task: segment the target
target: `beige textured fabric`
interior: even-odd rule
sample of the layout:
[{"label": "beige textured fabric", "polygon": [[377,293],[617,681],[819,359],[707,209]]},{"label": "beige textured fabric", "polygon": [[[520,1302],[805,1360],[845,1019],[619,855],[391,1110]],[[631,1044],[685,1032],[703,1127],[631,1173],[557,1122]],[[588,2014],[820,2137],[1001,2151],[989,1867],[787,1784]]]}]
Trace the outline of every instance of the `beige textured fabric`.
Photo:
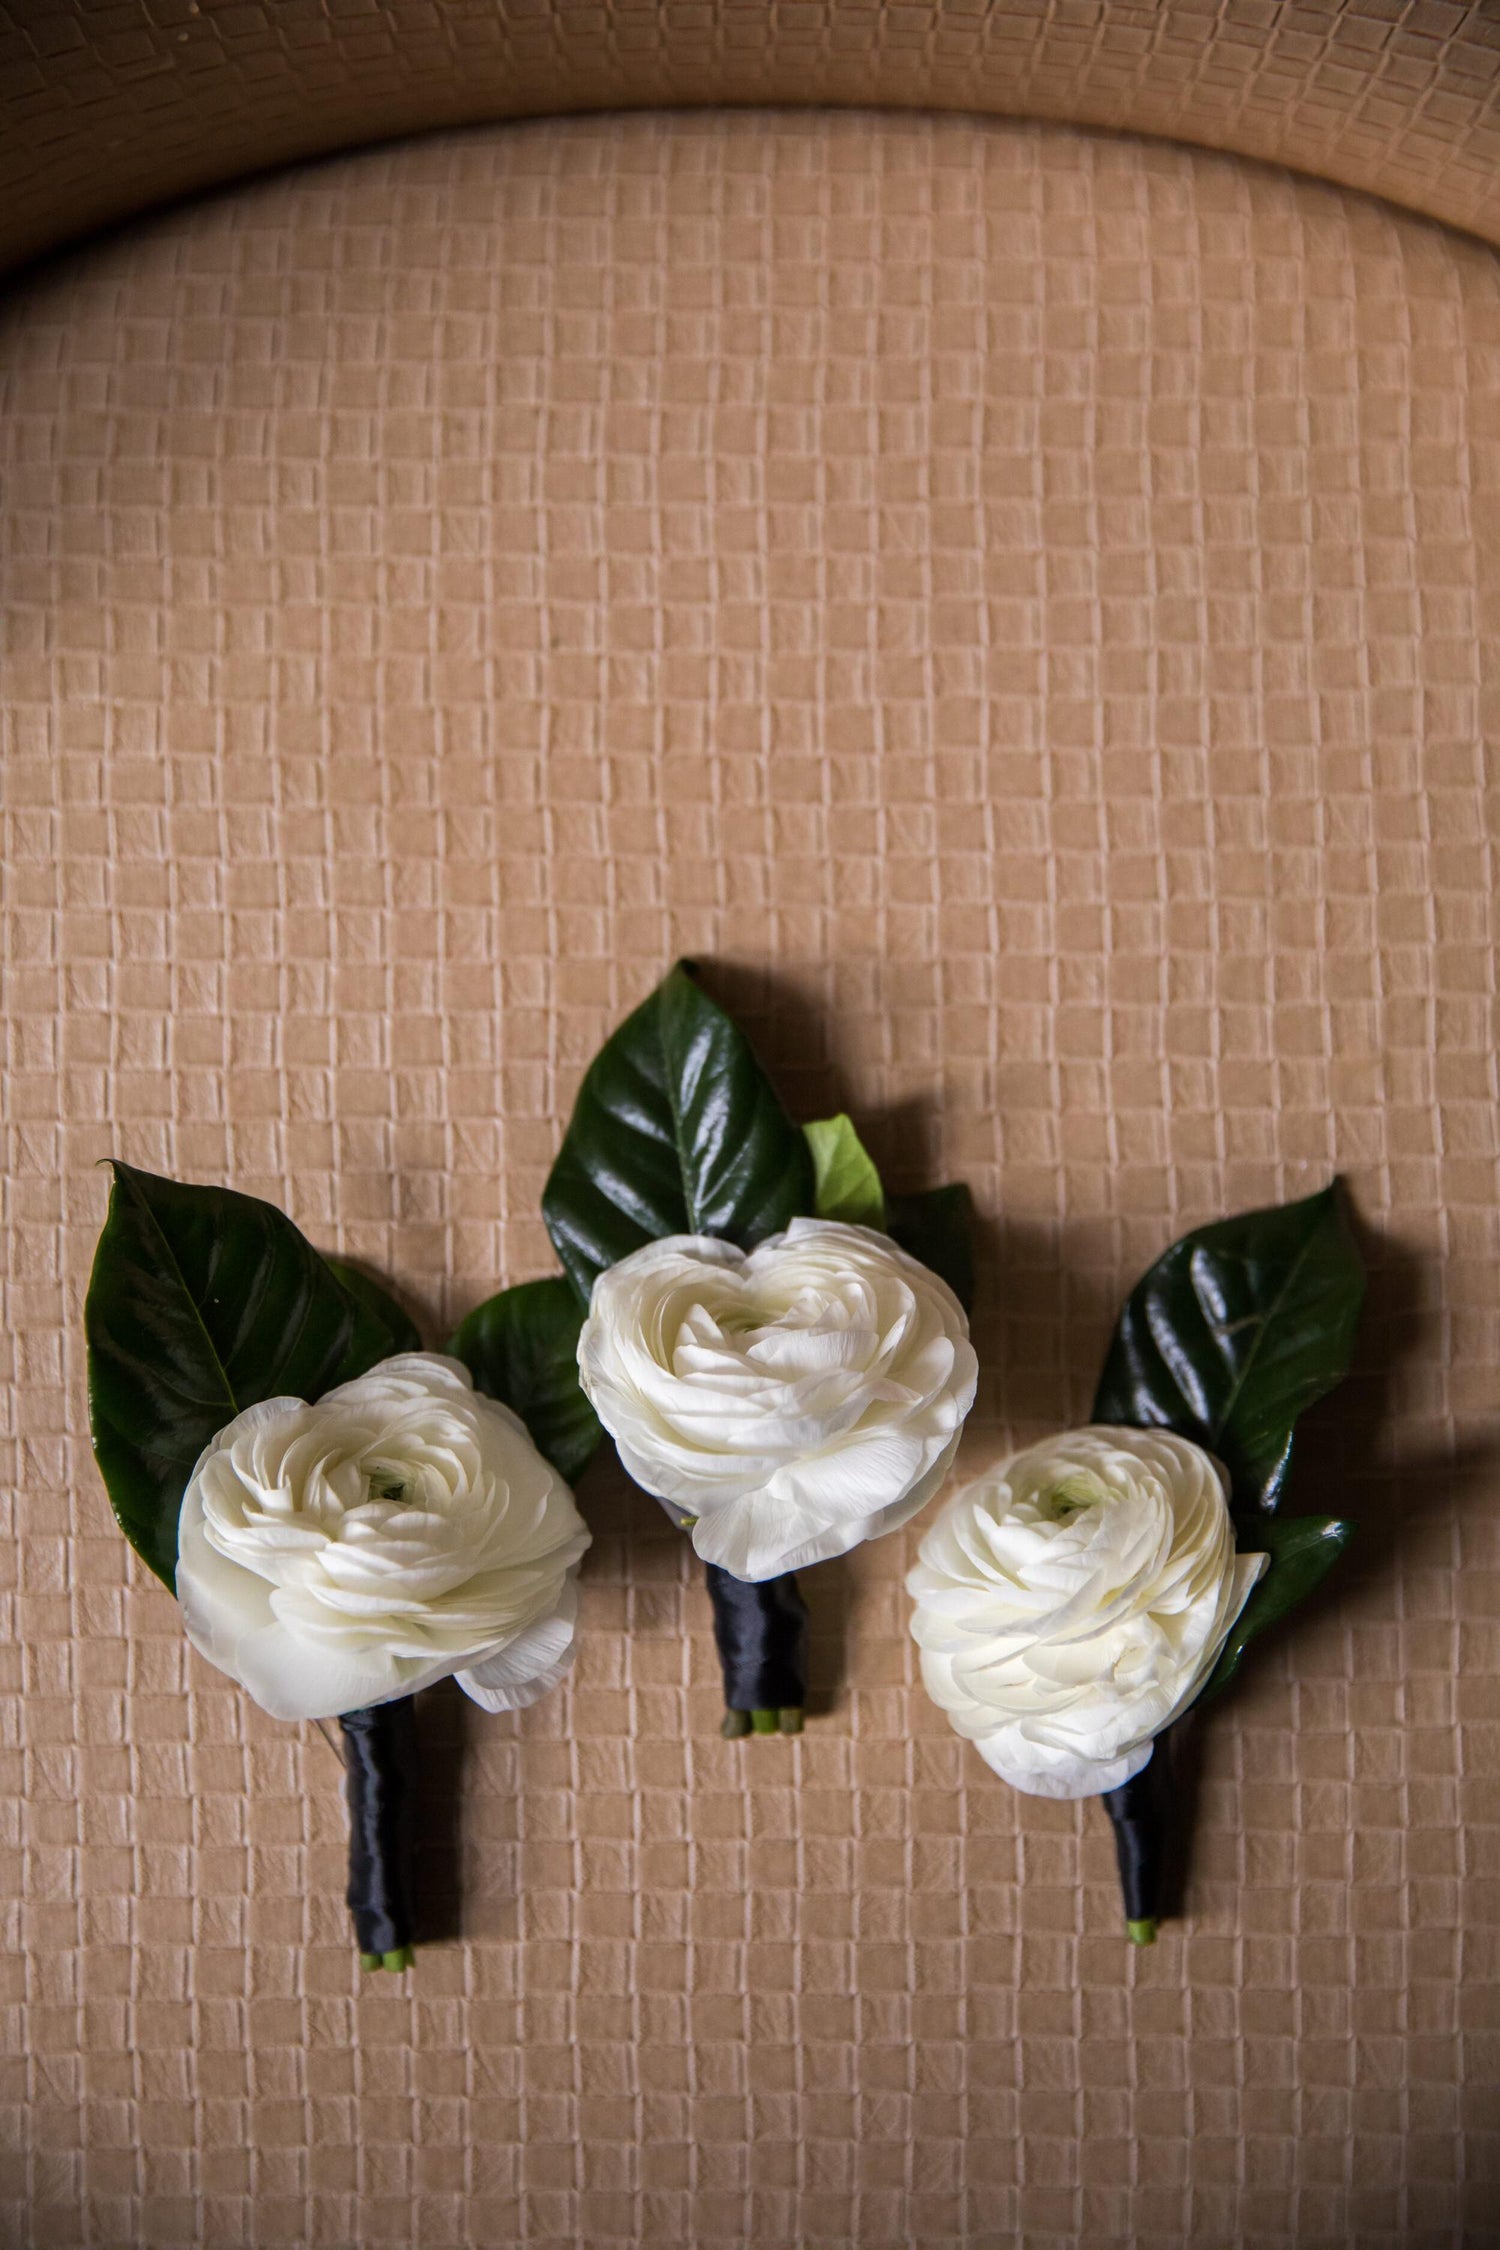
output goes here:
[{"label": "beige textured fabric", "polygon": [[[1361,200],[1213,159],[1025,127],[759,118],[521,128],[340,162],[168,221],[26,287],[0,330],[8,1007],[6,1437],[16,1492],[4,1603],[5,2239],[50,2245],[859,2245],[1448,2245],[1497,2239],[1496,1856],[1500,1846],[1494,794],[1482,745],[1500,722],[1500,288],[1493,254]],[[1142,1264],[1189,1223],[1349,1175],[1374,1274],[1357,1378],[1308,1434],[1300,1493],[1367,1526],[1341,1596],[1300,1617],[1207,1726],[1187,1914],[1148,1955],[1126,1950],[1103,1816],[1009,1794],[916,1690],[900,1583],[915,1532],[810,1575],[820,1708],[801,1742],[721,1743],[706,1606],[665,1519],[606,1475],[590,1482],[585,1649],[573,1688],[515,1721],[434,1699],[432,1885],[461,1880],[464,1927],[403,1982],[358,1977],[344,1918],[338,1772],[319,1735],[267,1721],[185,1649],[171,1604],[115,1533],[87,1451],[79,1313],[110,1152],[276,1197],[315,1236],[393,1274],[437,1338],[480,1295],[547,1265],[537,1194],[585,1059],[618,1016],[685,951],[747,1020],[804,1115],[847,1103],[898,1182],[967,1176],[983,1211],[982,1396],[969,1457],[1083,1412],[1114,1304]],[[462,1757],[461,1834],[440,1814]]]},{"label": "beige textured fabric", "polygon": [[0,0],[0,268],[148,206],[270,166],[428,129],[497,119],[648,106],[794,103],[959,110],[1148,133],[1278,162],[1386,196],[1490,237],[1500,239],[1500,11],[1493,0],[693,0],[199,0]]}]

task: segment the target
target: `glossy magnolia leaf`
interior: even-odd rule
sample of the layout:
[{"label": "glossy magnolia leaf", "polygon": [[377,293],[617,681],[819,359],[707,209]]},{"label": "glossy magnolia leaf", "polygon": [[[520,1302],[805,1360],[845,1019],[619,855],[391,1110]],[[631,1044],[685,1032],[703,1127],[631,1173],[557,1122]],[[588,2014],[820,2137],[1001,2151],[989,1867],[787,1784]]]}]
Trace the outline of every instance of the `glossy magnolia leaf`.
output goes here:
[{"label": "glossy magnolia leaf", "polygon": [[487,1300],[463,1321],[447,1349],[467,1366],[477,1389],[509,1406],[524,1422],[536,1447],[569,1484],[577,1480],[602,1438],[602,1428],[579,1382],[576,1347],[585,1313],[573,1289],[561,1275],[517,1285]]},{"label": "glossy magnolia leaf", "polygon": [[1296,1420],[1303,1411],[1341,1380],[1348,1370],[1364,1291],[1364,1274],[1335,1186],[1304,1201],[1242,1215],[1198,1230],[1174,1244],[1134,1288],[1122,1312],[1095,1397],[1096,1422],[1170,1428],[1213,1451],[1229,1470],[1235,1515],[1276,1509],[1285,1482]]},{"label": "glossy magnolia leaf", "polygon": [[969,1187],[961,1182],[914,1194],[887,1196],[887,1229],[899,1246],[940,1275],[952,1289],[967,1313],[972,1309],[974,1289],[974,1263],[972,1239],[973,1204]]},{"label": "glossy magnolia leaf", "polygon": [[325,1253],[324,1262],[347,1292],[364,1310],[381,1323],[386,1340],[382,1358],[423,1350],[421,1336],[415,1324],[389,1291],[358,1267],[348,1261]]},{"label": "glossy magnolia leaf", "polygon": [[277,1394],[312,1399],[388,1355],[388,1332],[365,1305],[350,1294],[290,1220],[268,1203],[227,1189],[179,1184],[116,1162],[108,1212],[97,1249],[85,1304],[90,1414],[94,1451],[117,1519],[130,1542],[165,1583],[175,1585],[178,1516],[185,1487],[203,1447],[243,1409]]},{"label": "glossy magnolia leaf", "polygon": [[1200,1702],[1219,1692],[1236,1673],[1247,1644],[1312,1591],[1338,1559],[1356,1527],[1348,1522],[1325,1516],[1287,1517],[1262,1516],[1257,1522],[1245,1523],[1238,1541],[1242,1551],[1263,1551],[1271,1555],[1270,1565],[1250,1595],[1199,1698]]},{"label": "glossy magnolia leaf", "polygon": [[885,1231],[886,1203],[880,1176],[848,1115],[805,1124],[803,1130],[812,1157],[814,1174],[814,1210],[818,1217]]},{"label": "glossy magnolia leaf", "polygon": [[804,1136],[791,1121],[741,1032],[680,963],[607,1042],[585,1075],[568,1130],[544,1192],[543,1213],[560,1261],[585,1304],[599,1273],[650,1240],[677,1233],[708,1234],[749,1247],[813,1208],[813,1163]]}]

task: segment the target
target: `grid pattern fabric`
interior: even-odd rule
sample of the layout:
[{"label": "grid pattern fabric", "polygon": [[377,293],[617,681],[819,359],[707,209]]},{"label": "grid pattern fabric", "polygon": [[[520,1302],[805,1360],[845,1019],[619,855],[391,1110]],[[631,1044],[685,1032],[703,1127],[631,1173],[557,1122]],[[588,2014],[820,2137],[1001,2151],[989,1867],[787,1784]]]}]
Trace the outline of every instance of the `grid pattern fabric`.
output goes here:
[{"label": "grid pattern fabric", "polygon": [[656,106],[799,103],[958,110],[1153,134],[1293,166],[1397,201],[1500,240],[1500,11],[1491,0],[693,0],[253,0],[0,0],[0,267],[170,199],[272,166],[419,131],[517,117]]},{"label": "grid pattern fabric", "polygon": [[[760,2250],[1452,2246],[1500,2241],[1500,1779],[1495,788],[1482,747],[1500,726],[1500,283],[1493,253],[1344,193],[1208,158],[1027,126],[768,116],[520,127],[340,161],[166,220],[27,284],[0,326],[6,1036],[4,1779],[0,2233],[63,2246],[753,2244]],[[429,1697],[427,1882],[455,1927],[405,1980],[359,1977],[343,1911],[339,1776],[318,1731],[271,1722],[187,1651],[173,1607],[115,1532],[88,1452],[79,1316],[110,1154],[273,1197],[315,1238],[393,1276],[436,1343],[482,1295],[549,1266],[537,1198],[583,1065],[611,1024],[684,953],[747,1023],[800,1115],[851,1109],[895,1186],[968,1178],[982,1213],[981,1388],[968,1459],[1084,1414],[1115,1304],[1143,1264],[1187,1225],[1347,1176],[1372,1274],[1355,1378],[1307,1431],[1300,1492],[1364,1525],[1344,1586],[1265,1648],[1201,1734],[1188,1910],[1147,1954],[1126,1949],[1103,1816],[1012,1795],[921,1697],[900,1590],[916,1529],[810,1574],[817,1707],[802,1739],[722,1743],[706,1605],[677,1534],[616,1472],[590,1472],[582,1659],[567,1690],[512,1719]]]}]

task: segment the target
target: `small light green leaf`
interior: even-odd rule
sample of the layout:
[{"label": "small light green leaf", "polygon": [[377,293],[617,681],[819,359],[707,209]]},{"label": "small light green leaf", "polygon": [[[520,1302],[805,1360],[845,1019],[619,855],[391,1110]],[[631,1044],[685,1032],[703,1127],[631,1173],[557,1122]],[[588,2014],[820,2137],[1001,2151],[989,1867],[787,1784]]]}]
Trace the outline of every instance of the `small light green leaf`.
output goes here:
[{"label": "small light green leaf", "polygon": [[84,1311],[93,1448],[114,1512],[126,1537],[165,1584],[175,1588],[178,1518],[185,1487],[204,1447],[245,1408],[279,1394],[312,1400],[390,1355],[389,1331],[364,1297],[350,1292],[290,1220],[271,1204],[224,1188],[176,1183],[116,1161],[107,1218],[96,1251]]},{"label": "small light green leaf", "polygon": [[860,1139],[850,1118],[842,1113],[833,1118],[805,1124],[803,1130],[813,1159],[815,1212],[818,1217],[885,1231],[886,1223],[885,1195],[877,1168]]},{"label": "small light green leaf", "polygon": [[568,1483],[576,1482],[602,1438],[602,1428],[581,1386],[577,1366],[577,1344],[585,1312],[568,1280],[557,1276],[516,1285],[487,1300],[464,1319],[447,1349],[466,1365],[478,1390],[508,1406],[523,1420],[536,1447]]},{"label": "small light green leaf", "polygon": [[1356,1528],[1352,1523],[1325,1516],[1285,1517],[1263,1515],[1251,1523],[1242,1519],[1241,1552],[1267,1552],[1272,1560],[1240,1613],[1215,1667],[1196,1701],[1202,1702],[1217,1694],[1235,1675],[1247,1644],[1309,1594],[1340,1556]]}]

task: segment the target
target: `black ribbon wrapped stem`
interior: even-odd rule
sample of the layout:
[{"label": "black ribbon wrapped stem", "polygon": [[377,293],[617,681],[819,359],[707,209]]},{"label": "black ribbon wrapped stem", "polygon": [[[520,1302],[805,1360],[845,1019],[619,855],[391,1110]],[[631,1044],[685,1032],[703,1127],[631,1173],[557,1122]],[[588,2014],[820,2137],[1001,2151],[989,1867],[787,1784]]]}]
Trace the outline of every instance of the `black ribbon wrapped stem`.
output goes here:
[{"label": "black ribbon wrapped stem", "polygon": [[400,1970],[410,1966],[414,1934],[414,1853],[418,1772],[414,1698],[404,1698],[344,1714],[339,1721],[345,1748],[349,1826],[349,1873],[347,1898],[364,1967]]},{"label": "black ribbon wrapped stem", "polygon": [[807,1610],[793,1574],[747,1584],[711,1562],[704,1567],[713,1611],[715,1638],[722,1668],[727,1715],[724,1730],[729,1736],[752,1732],[800,1732],[806,1694]]},{"label": "black ribbon wrapped stem", "polygon": [[1171,1753],[1165,1735],[1153,1744],[1151,1757],[1141,1771],[1119,1787],[1103,1793],[1102,1800],[1113,1826],[1128,1935],[1134,1944],[1153,1944],[1164,1909],[1164,1881],[1171,1781]]}]

